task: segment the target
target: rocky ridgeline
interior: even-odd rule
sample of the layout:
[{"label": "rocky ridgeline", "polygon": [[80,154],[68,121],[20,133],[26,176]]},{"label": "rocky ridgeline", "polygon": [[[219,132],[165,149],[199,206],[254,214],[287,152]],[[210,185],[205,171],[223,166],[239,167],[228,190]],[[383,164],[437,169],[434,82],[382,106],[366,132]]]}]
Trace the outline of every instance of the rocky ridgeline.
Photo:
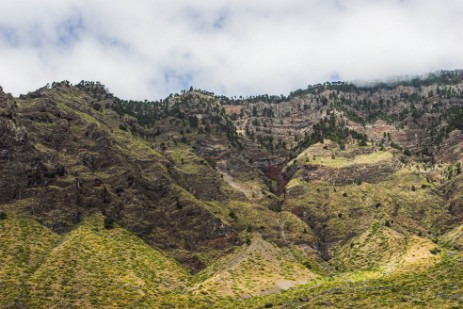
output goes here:
[{"label": "rocky ridgeline", "polygon": [[[263,96],[231,100],[196,88],[156,101],[128,101],[117,98],[99,83],[85,82],[73,85],[66,81],[52,84],[17,98],[0,91],[0,220],[22,237],[24,222],[34,222],[33,229],[39,231],[45,248],[54,248],[57,239],[66,240],[51,256],[57,260],[85,235],[100,244],[105,237],[117,237],[123,229],[130,239],[141,238],[148,246],[142,246],[148,260],[168,258],[174,276],[182,272],[177,263],[196,276],[182,281],[181,289],[194,298],[247,297],[275,292],[346,269],[381,267],[389,260],[380,252],[386,247],[394,249],[384,251],[395,260],[388,269],[405,269],[400,264],[415,265],[414,253],[435,266],[439,239],[459,245],[462,209],[463,75],[458,71],[440,73],[421,80],[362,87],[344,83],[328,83],[293,92],[287,97]],[[47,280],[49,286],[35,290],[47,303],[52,282]],[[11,261],[8,255],[17,242],[11,238],[2,254]],[[41,285],[24,274],[22,284]],[[394,255],[395,240],[400,242],[400,254]],[[16,283],[10,283],[4,291],[17,290]],[[120,272],[124,273],[124,257],[119,257]],[[8,264],[12,273],[23,266]],[[131,250],[126,243],[119,245],[116,240],[115,246]],[[21,301],[8,294],[8,301]],[[155,284],[144,275],[145,284]],[[139,263],[132,255],[129,263]]]}]

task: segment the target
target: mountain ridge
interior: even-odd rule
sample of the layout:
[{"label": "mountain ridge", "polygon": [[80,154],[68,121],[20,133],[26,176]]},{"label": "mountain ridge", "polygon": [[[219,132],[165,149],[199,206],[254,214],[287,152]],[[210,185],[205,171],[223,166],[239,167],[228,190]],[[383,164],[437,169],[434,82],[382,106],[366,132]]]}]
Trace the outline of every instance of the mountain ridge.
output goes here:
[{"label": "mountain ridge", "polygon": [[[67,251],[84,270],[93,263],[103,270],[108,269],[112,254],[119,262],[121,274],[127,269],[133,270],[126,282],[107,284],[113,276],[108,272],[100,278],[83,271],[79,275],[53,267],[68,259],[61,255],[42,256],[46,270],[7,263],[14,274],[8,273],[2,306],[124,306],[116,292],[135,284],[128,299],[140,306],[230,307],[241,304],[265,306],[275,297],[267,294],[283,295],[290,304],[296,295],[307,293],[302,302],[310,303],[312,284],[343,286],[348,281],[342,276],[350,272],[375,286],[378,280],[406,280],[410,273],[401,271],[403,262],[419,277],[435,270],[447,274],[449,265],[457,265],[461,249],[460,243],[462,177],[461,168],[462,155],[463,73],[455,70],[425,79],[367,88],[339,82],[313,86],[284,97],[261,96],[236,100],[195,89],[172,95],[158,102],[124,101],[111,94],[100,83],[84,82],[74,85],[64,81],[15,98],[0,91],[0,232],[5,236],[19,218],[31,226],[39,238],[46,234],[52,239],[46,250]],[[157,288],[155,267],[160,260],[168,260],[165,269],[181,287]],[[63,249],[62,244],[83,231],[88,235],[79,245],[99,244],[89,256],[80,256],[70,245]],[[20,237],[21,233],[10,237],[24,251],[35,243]],[[0,256],[8,262],[21,250],[3,246]],[[134,253],[128,260],[109,248],[108,244]],[[445,307],[460,302],[452,298],[439,298],[437,303]],[[415,266],[413,255],[422,256],[423,266]],[[264,269],[262,273],[252,271],[249,265]],[[263,252],[268,252],[268,258],[256,259]],[[138,259],[153,260],[151,267]],[[394,242],[404,243],[400,251]],[[442,292],[449,293],[443,281]],[[166,292],[156,297],[157,290]]]}]

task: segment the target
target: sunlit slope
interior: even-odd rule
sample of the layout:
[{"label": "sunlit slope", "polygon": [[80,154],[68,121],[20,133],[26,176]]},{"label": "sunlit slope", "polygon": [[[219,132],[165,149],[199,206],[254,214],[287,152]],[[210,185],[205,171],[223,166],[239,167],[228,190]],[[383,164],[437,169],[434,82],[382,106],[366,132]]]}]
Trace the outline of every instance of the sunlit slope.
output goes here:
[{"label": "sunlit slope", "polygon": [[290,248],[281,248],[264,240],[260,235],[256,234],[248,243],[239,248],[234,252],[219,259],[199,274],[197,279],[200,280],[192,290],[213,296],[234,296],[239,298],[271,293],[290,288],[298,284],[305,283],[318,277],[320,277],[308,268],[316,268],[316,263],[306,260],[304,266],[302,260],[298,260],[296,252],[291,252]]},{"label": "sunlit slope", "polygon": [[334,253],[334,258],[329,262],[339,270],[350,271],[375,270],[386,273],[416,270],[420,268],[428,268],[437,262],[436,254],[440,252],[438,246],[429,240],[412,234],[399,232],[385,225],[384,220],[379,220],[374,222],[370,228],[360,235],[353,238],[346,244],[341,247]]},{"label": "sunlit slope", "polygon": [[188,284],[189,274],[175,262],[152,248],[125,230],[117,227],[105,229],[103,216],[95,215],[87,219],[79,226],[64,237],[61,243],[50,252],[45,260],[28,280],[24,299],[27,306],[38,308],[43,307],[53,308],[76,307],[122,308],[127,306],[144,307],[153,307],[161,295],[178,291]]},{"label": "sunlit slope", "polygon": [[400,271],[391,273],[387,275],[379,271],[359,271],[337,275],[331,278],[325,278],[278,294],[258,297],[238,303],[224,305],[223,307],[234,308],[462,308],[463,300],[461,296],[463,292],[463,270],[462,263],[463,257],[460,253],[443,251],[435,255],[436,263],[426,268],[415,269],[411,267],[405,272]]},{"label": "sunlit slope", "polygon": [[13,306],[18,297],[22,297],[24,289],[24,284],[28,277],[42,264],[50,250],[55,246],[60,237],[33,220],[25,218],[12,212],[3,212],[4,218],[0,220],[0,307],[4,308]]}]

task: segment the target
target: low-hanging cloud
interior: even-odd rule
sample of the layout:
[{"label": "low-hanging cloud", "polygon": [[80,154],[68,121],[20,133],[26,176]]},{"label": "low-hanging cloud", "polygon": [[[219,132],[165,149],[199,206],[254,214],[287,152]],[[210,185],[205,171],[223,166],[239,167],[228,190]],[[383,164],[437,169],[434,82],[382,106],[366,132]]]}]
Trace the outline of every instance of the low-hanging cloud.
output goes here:
[{"label": "low-hanging cloud", "polygon": [[296,0],[289,1],[271,0],[208,0],[198,1],[176,0],[139,0],[129,1],[89,0],[33,1],[16,0],[2,3],[0,14],[0,84],[7,91],[17,95],[40,87],[51,81],[69,80],[74,83],[84,80],[100,81],[119,97],[138,99],[157,99],[186,88],[191,85],[226,95],[285,94],[292,90],[331,79],[354,80],[367,80],[399,75],[421,74],[442,69],[463,69],[463,2],[459,0]]}]

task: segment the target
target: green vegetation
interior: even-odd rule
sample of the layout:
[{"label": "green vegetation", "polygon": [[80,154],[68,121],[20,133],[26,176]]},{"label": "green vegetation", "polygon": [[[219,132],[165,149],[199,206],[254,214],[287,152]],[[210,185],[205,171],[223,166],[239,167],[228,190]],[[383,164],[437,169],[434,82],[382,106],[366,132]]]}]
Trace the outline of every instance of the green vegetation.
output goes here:
[{"label": "green vegetation", "polygon": [[336,110],[332,110],[329,118],[322,118],[318,123],[313,125],[311,134],[304,137],[305,138],[298,143],[298,149],[306,148],[318,142],[323,143],[324,139],[329,139],[337,143],[343,148],[349,138],[352,138],[359,141],[359,146],[367,146],[367,139],[368,137],[364,134],[359,133],[355,130],[349,129],[345,126],[343,121],[338,121],[335,115]]},{"label": "green vegetation", "polygon": [[193,293],[206,293],[212,297],[222,296],[233,296],[238,298],[248,295],[258,295],[262,293],[277,292],[304,282],[308,282],[318,276],[314,274],[301,264],[291,252],[269,243],[262,239],[260,235],[254,234],[251,241],[235,251],[231,254],[219,259],[199,274],[197,279],[199,282],[193,289]]},{"label": "green vegetation", "polygon": [[378,152],[374,152],[369,154],[361,155],[351,158],[340,157],[334,158],[332,156],[330,161],[325,158],[319,157],[315,160],[311,160],[308,164],[313,165],[321,165],[334,168],[343,168],[356,165],[369,164],[375,164],[390,160],[394,157],[390,152],[384,152],[380,151]]},{"label": "green vegetation", "polygon": [[99,83],[84,81],[73,87],[67,80],[14,99],[0,91],[0,130],[1,136],[0,193],[0,307],[37,308],[359,308],[462,308],[463,193],[461,117],[462,71],[433,73],[429,78],[366,86],[337,82],[312,86],[287,95],[229,98],[191,87],[157,102],[120,100]]},{"label": "green vegetation", "polygon": [[454,252],[444,252],[437,255],[438,261],[435,265],[423,270],[394,273],[386,275],[376,271],[345,273],[329,278],[316,280],[306,285],[302,285],[288,291],[273,295],[258,297],[228,306],[230,308],[260,308],[264,307],[279,308],[328,308],[332,307],[339,308],[459,308],[463,304],[460,296],[463,291],[463,287],[459,283],[463,278],[463,269],[459,266],[462,255]]},{"label": "green vegetation", "polygon": [[[414,236],[410,238],[386,227],[379,222],[372,225],[369,231],[345,245],[333,264],[340,262],[351,264],[355,271],[343,272],[331,277],[316,275],[298,262],[299,255],[268,243],[255,235],[250,245],[245,245],[234,253],[219,260],[194,278],[175,262],[151,248],[126,231],[116,227],[110,230],[104,229],[104,218],[98,215],[87,218],[78,228],[61,238],[30,220],[22,218],[14,213],[9,213],[8,218],[1,223],[2,240],[2,278],[10,278],[14,272],[16,281],[2,281],[2,306],[12,305],[22,292],[19,302],[34,307],[49,307],[74,306],[119,308],[135,305],[139,307],[187,306],[191,308],[201,308],[208,306],[225,308],[300,307],[320,308],[336,304],[336,308],[359,307],[371,308],[379,306],[386,307],[399,305],[411,308],[425,306],[448,308],[460,306],[461,301],[456,295],[463,292],[463,286],[454,284],[463,280],[463,273],[459,265],[463,256],[453,251],[439,249],[434,243]],[[279,293],[259,296],[244,300],[239,298],[248,293],[252,295],[265,290]],[[23,258],[18,259],[17,250],[21,247],[32,251],[20,251]],[[311,269],[314,262],[305,262]],[[185,294],[185,286],[192,286]],[[448,237],[461,233],[456,231]],[[24,275],[18,277],[18,270]]]},{"label": "green vegetation", "polygon": [[23,297],[26,304],[32,307],[48,307],[52,304],[57,307],[67,306],[86,307],[97,307],[155,306],[158,297],[163,294],[170,293],[185,286],[189,279],[188,273],[175,262],[144,243],[125,230],[115,227],[109,230],[105,228],[104,218],[100,216],[93,216],[88,218],[78,227],[65,236],[59,244],[50,251],[40,265],[27,280]]},{"label": "green vegetation", "polygon": [[24,286],[29,277],[40,267],[49,252],[56,244],[61,237],[53,233],[33,220],[25,218],[13,212],[9,212],[0,222],[0,298],[0,307],[6,308],[14,306],[15,302],[24,290]]}]

